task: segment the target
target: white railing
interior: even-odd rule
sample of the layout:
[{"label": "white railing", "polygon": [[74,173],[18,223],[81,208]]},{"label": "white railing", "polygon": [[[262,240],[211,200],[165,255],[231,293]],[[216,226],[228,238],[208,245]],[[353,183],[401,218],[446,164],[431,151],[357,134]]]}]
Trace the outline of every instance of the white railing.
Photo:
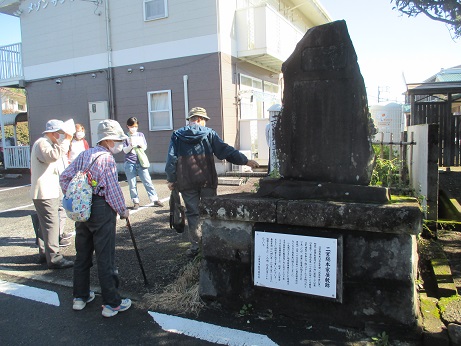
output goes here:
[{"label": "white railing", "polygon": [[273,8],[267,4],[263,6],[242,9],[236,10],[237,44],[239,57],[242,57],[261,54],[269,54],[282,61],[285,61],[293,51],[296,45],[304,34]]},{"label": "white railing", "polygon": [[11,168],[30,168],[30,146],[8,146],[4,148],[4,165],[6,169]]},{"label": "white railing", "polygon": [[21,43],[12,44],[0,47],[0,80],[19,79],[23,77],[22,56]]}]

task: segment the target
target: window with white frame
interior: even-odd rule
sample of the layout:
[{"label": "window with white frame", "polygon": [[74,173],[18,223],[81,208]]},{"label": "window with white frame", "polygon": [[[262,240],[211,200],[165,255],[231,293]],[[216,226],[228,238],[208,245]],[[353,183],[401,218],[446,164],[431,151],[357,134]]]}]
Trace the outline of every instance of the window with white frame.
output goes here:
[{"label": "window with white frame", "polygon": [[159,19],[168,17],[168,0],[144,0],[143,6],[144,8],[144,21],[147,21]]},{"label": "window with white frame", "polygon": [[172,106],[171,97],[171,90],[163,90],[161,91],[147,92],[148,100],[149,129],[151,131],[169,130],[173,130]]},{"label": "window with white frame", "polygon": [[277,84],[272,83],[241,74],[240,77],[240,90],[239,94],[241,110],[241,119],[255,119],[268,118],[269,116],[268,110],[273,104],[280,103],[280,98],[278,92],[279,88]]}]

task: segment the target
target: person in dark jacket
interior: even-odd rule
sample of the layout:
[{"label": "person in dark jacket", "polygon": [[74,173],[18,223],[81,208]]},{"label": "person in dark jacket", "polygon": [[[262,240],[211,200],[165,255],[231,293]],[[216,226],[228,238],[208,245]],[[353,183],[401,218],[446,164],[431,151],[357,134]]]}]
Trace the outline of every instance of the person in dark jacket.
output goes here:
[{"label": "person in dark jacket", "polygon": [[201,231],[199,225],[199,204],[202,197],[216,196],[218,181],[214,160],[214,156],[221,160],[226,160],[236,165],[247,165],[254,169],[259,166],[257,162],[249,159],[233,147],[225,143],[213,129],[206,127],[206,121],[210,119],[205,109],[200,107],[195,107],[190,110],[187,119],[190,124],[173,132],[168,151],[165,170],[167,176],[168,186],[171,191],[176,187],[181,194],[186,207],[186,215],[188,226],[188,234],[191,245],[186,254],[190,257],[194,257],[198,254],[200,247]]}]

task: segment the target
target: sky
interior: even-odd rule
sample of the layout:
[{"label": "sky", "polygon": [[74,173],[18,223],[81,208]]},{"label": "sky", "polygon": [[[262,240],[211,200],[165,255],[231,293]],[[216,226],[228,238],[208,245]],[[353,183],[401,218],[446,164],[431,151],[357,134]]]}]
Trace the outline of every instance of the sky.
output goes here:
[{"label": "sky", "polygon": [[[430,19],[423,15],[409,18],[392,9],[392,5],[389,0],[319,0],[320,4],[326,9],[332,20],[345,20],[355,49],[358,57],[358,63],[366,85],[369,105],[378,103],[378,93],[380,101],[392,101],[403,102],[405,98],[401,95],[406,91],[405,83],[416,83],[421,82],[445,68],[461,65],[461,39],[453,41],[445,24]],[[21,42],[19,18],[0,14],[0,46]]]},{"label": "sky", "polygon": [[[448,68],[461,65],[461,38],[454,42],[445,24],[430,19],[423,15],[415,17],[402,16],[397,10],[392,10],[393,4],[388,0],[319,0],[330,16],[332,20],[345,20],[357,55],[360,69],[365,81],[369,105],[377,104],[378,100],[378,86],[380,90],[380,101],[405,101],[402,95],[406,90],[405,83],[416,83],[421,82],[437,73],[443,68]],[[389,92],[385,93],[386,88]]]}]

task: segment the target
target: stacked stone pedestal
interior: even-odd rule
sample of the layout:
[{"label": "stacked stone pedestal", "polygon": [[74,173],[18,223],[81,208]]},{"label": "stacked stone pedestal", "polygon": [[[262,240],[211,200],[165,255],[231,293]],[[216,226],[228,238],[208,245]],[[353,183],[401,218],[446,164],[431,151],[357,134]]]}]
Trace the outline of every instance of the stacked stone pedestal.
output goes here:
[{"label": "stacked stone pedestal", "polygon": [[[421,230],[421,213],[417,201],[383,204],[357,203],[311,200],[289,200],[259,197],[254,194],[237,194],[203,199],[201,214],[203,218],[202,235],[203,257],[200,278],[200,296],[206,300],[216,301],[230,308],[239,309],[244,304],[251,303],[259,309],[270,309],[277,313],[314,321],[326,321],[344,326],[363,327],[370,323],[390,325],[416,326],[418,315],[416,288],[417,263],[416,236]],[[342,275],[339,279],[342,284],[341,302],[309,295],[260,287],[253,284],[253,254],[254,248],[253,231],[255,227],[269,231],[284,229],[287,234],[291,233],[322,236],[331,232],[339,235],[342,245]]]}]

